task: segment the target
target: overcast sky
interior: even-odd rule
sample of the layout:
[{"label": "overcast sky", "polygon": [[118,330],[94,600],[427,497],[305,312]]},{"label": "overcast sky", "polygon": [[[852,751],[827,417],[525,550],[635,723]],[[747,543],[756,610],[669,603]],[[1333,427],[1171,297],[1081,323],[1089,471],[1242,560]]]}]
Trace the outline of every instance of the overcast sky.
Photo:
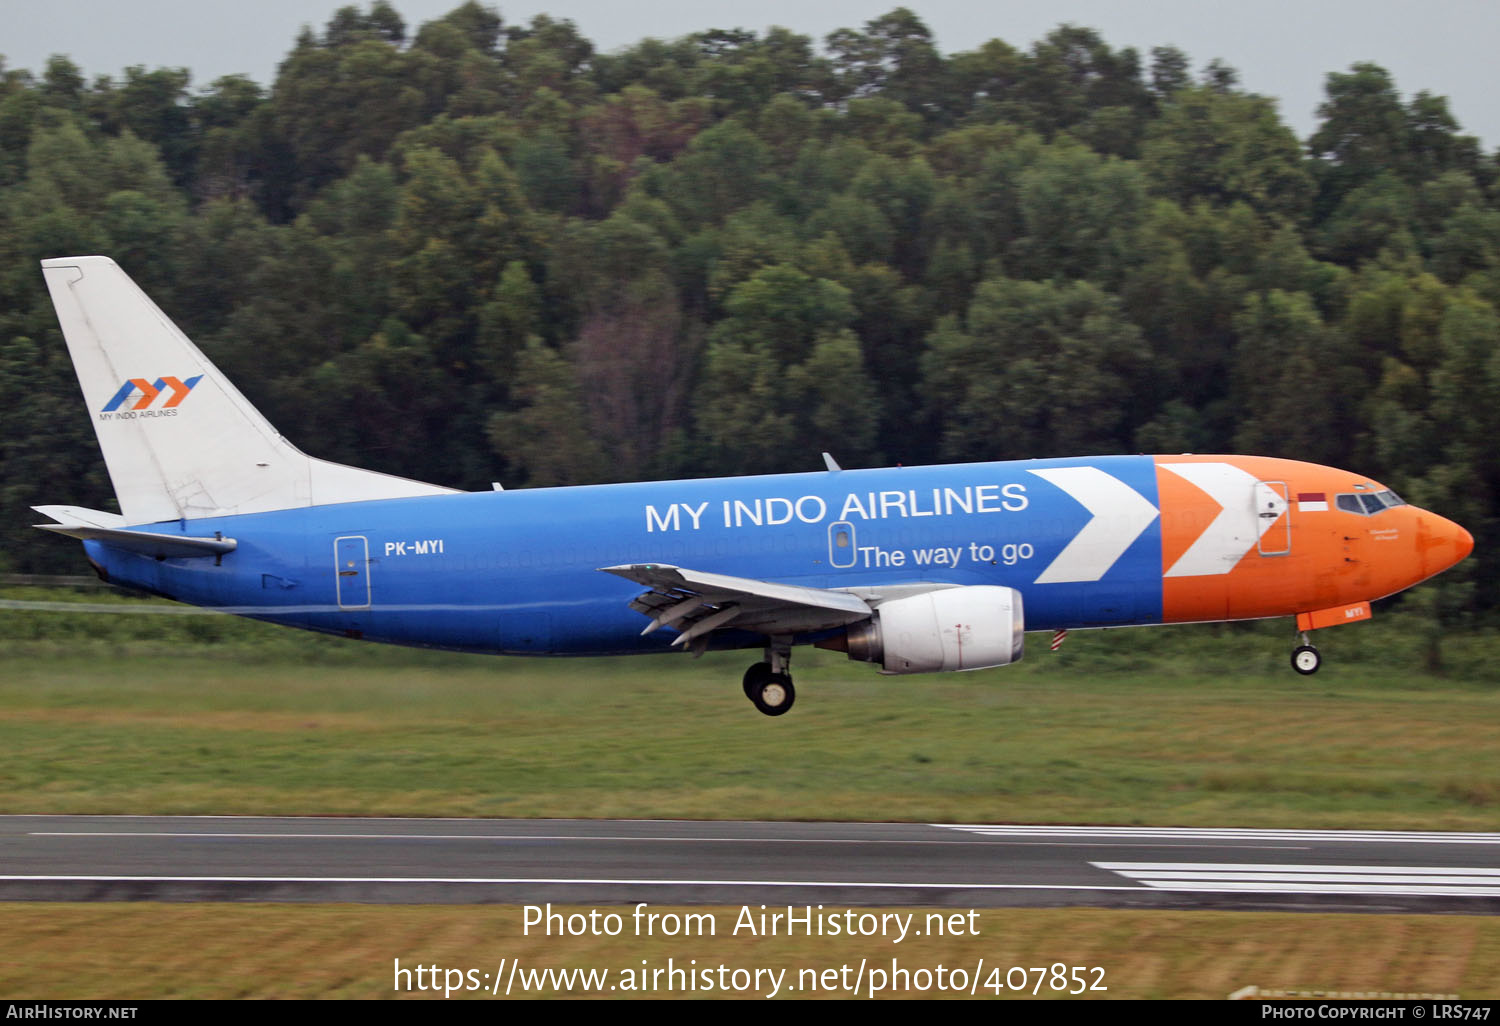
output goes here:
[{"label": "overcast sky", "polygon": [[[1500,46],[1500,0],[1100,0],[907,0],[932,31],[943,54],[971,50],[996,37],[1022,50],[1063,21],[1095,28],[1112,47],[1135,46],[1145,58],[1152,46],[1171,44],[1185,50],[1196,68],[1217,57],[1239,70],[1244,88],[1279,99],[1283,119],[1304,139],[1311,131],[1327,72],[1344,71],[1355,61],[1374,61],[1389,70],[1406,99],[1422,89],[1446,97],[1463,128],[1491,149],[1500,144],[1500,101],[1495,62]],[[224,74],[243,73],[268,86],[303,23],[321,29],[340,2],[327,0],[0,0],[0,51],[9,67],[41,71],[49,54],[67,54],[91,79],[100,73],[117,77],[126,65],[188,67],[198,87]],[[858,26],[900,5],[896,0],[760,0],[750,3],[715,0],[528,0],[497,4],[506,23],[526,22],[541,11],[573,22],[600,51],[618,50],[648,36],[673,38],[707,28],[786,26],[819,42],[832,29]],[[459,0],[391,0],[411,29],[459,5]]]}]

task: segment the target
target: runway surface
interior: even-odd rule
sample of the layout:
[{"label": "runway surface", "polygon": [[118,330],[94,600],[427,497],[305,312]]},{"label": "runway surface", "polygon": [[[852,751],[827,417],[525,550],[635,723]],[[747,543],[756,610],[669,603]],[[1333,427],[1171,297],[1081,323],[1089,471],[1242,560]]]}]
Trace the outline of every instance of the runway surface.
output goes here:
[{"label": "runway surface", "polygon": [[985,825],[557,820],[451,820],[199,817],[0,816],[0,900],[343,901],[402,903],[756,904],[1163,907],[1500,913],[1500,834]]}]

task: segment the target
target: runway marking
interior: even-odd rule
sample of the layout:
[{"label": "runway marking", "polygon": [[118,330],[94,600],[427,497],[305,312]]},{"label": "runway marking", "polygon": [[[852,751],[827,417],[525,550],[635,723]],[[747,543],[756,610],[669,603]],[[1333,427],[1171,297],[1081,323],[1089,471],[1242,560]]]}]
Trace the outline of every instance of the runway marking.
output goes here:
[{"label": "runway marking", "polygon": [[1150,875],[1185,876],[1219,872],[1258,875],[1262,876],[1312,873],[1343,874],[1393,874],[1427,876],[1474,875],[1500,878],[1500,868],[1487,867],[1477,868],[1336,865],[1322,864],[1235,864],[1213,863],[1092,863],[1098,867],[1128,874],[1135,873]]},{"label": "runway marking", "polygon": [[[622,842],[834,844],[883,845],[927,845],[1058,846],[1056,841],[988,841],[920,839],[740,837],[651,836],[504,834],[397,834],[266,832],[153,831],[30,831],[26,836],[41,837],[144,837],[246,839],[317,839],[535,841],[575,841]],[[1186,843],[1103,842],[1079,844],[1088,847],[1139,847],[1238,848],[1272,850],[1307,850],[1305,846]]]},{"label": "runway marking", "polygon": [[[989,836],[1114,836],[1234,838],[1260,840],[1290,838],[1307,841],[1365,840],[1399,842],[1500,844],[1500,833],[1421,831],[1320,830],[1290,829],[1000,824],[893,824],[889,822],[844,821],[828,824],[807,824],[859,829],[925,825],[935,829],[960,831]],[[265,815],[195,814],[179,815],[143,814],[93,814],[19,813],[0,816],[0,823],[9,820],[137,821],[141,820],[301,822],[314,823],[408,822],[417,823],[512,823],[516,820],[476,820],[472,817],[294,817]],[[607,820],[612,823],[653,826],[692,823],[705,827],[737,825],[785,826],[771,821],[700,820],[694,821],[640,818]],[[590,823],[594,821],[555,817],[523,820],[535,824]]]},{"label": "runway marking", "polygon": [[0,875],[0,882],[146,882],[187,883],[364,883],[385,884],[398,883],[507,885],[534,884],[619,886],[714,886],[727,887],[907,889],[928,890],[1049,890],[1072,891],[1142,891],[1138,885],[1113,885],[929,882],[770,881],[729,879],[701,880],[587,878],[458,878],[436,877],[307,877],[75,875]]},{"label": "runway marking", "polygon": [[861,890],[960,891],[964,890],[999,891],[1119,892],[1280,893],[1404,896],[1500,897],[1500,884],[1485,887],[1446,883],[1391,884],[1298,882],[1294,876],[1282,883],[1180,879],[1145,880],[1127,885],[991,883],[950,882],[788,881],[723,879],[697,880],[616,878],[426,877],[327,877],[82,875],[0,875],[0,882],[58,883],[297,884],[366,884],[628,886],[636,887],[843,888]]},{"label": "runway marking", "polygon": [[1163,837],[1206,840],[1280,840],[1310,842],[1441,843],[1471,844],[1500,844],[1500,833],[1452,833],[1428,831],[1304,830],[1230,828],[1116,827],[999,825],[983,824],[931,824],[936,828],[967,832],[989,837],[1044,836]]},{"label": "runway marking", "polygon": [[1500,897],[1500,867],[1442,867],[1181,863],[1129,863],[1093,862],[1093,867],[1108,870],[1157,890],[1205,892],[1258,892],[1343,894],[1477,896]]}]

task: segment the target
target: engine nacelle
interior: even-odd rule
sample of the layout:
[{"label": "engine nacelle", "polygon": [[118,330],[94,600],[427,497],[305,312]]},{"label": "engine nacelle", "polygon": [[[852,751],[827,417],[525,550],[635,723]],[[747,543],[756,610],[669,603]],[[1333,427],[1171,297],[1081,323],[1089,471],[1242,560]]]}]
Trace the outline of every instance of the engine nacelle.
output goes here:
[{"label": "engine nacelle", "polygon": [[1022,658],[1024,650],[1024,620],[1021,594],[1014,589],[996,586],[969,586],[938,590],[884,602],[877,607],[874,618],[847,628],[847,652],[851,659],[881,663],[884,672],[898,674],[969,670],[1007,665]]}]

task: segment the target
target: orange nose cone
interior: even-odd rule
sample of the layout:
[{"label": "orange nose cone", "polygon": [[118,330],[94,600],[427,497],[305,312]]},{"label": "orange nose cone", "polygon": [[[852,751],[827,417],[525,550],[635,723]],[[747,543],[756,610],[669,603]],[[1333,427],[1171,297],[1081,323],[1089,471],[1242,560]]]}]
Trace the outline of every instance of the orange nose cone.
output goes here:
[{"label": "orange nose cone", "polygon": [[1421,555],[1424,572],[1429,576],[1443,571],[1459,563],[1472,552],[1474,545],[1473,537],[1464,527],[1439,516],[1429,514],[1424,518],[1426,530],[1421,532],[1425,537]]},{"label": "orange nose cone", "polygon": [[1461,561],[1471,554],[1474,546],[1474,539],[1470,532],[1457,524],[1453,524],[1456,555],[1453,561],[1455,564]]}]

